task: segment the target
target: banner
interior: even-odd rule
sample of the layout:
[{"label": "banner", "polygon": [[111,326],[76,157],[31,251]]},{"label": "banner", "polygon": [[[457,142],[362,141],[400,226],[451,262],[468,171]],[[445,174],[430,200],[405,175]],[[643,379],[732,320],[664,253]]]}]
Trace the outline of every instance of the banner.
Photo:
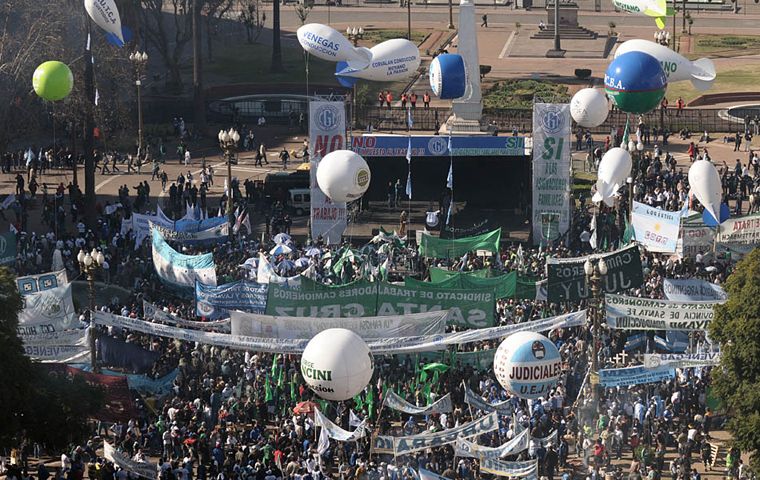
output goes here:
[{"label": "banner", "polygon": [[678,252],[683,258],[689,258],[693,259],[700,253],[704,255],[711,253],[715,244],[716,230],[717,229],[702,225],[701,221],[697,224],[683,222],[681,229],[681,233],[679,241],[681,246]]},{"label": "banner", "polygon": [[51,333],[80,327],[73,302],[71,284],[67,284],[58,287],[27,295],[22,296],[24,306],[18,316],[18,325],[17,329],[19,336],[32,335],[39,333]]},{"label": "banner", "polygon": [[447,394],[435,402],[425,407],[418,407],[406,401],[391,390],[389,390],[384,399],[383,404],[392,409],[413,415],[428,415],[438,413],[451,413],[453,408],[450,394]]},{"label": "banner", "polygon": [[605,299],[606,320],[609,328],[618,329],[641,330],[678,330],[682,331],[705,330],[713,318],[713,307],[723,302],[676,302],[618,295],[606,294]]},{"label": "banner", "polygon": [[[161,396],[170,393],[173,389],[173,384],[179,372],[179,369],[175,369],[162,377],[154,379],[146,375],[134,374],[130,374],[107,369],[101,369],[100,373],[107,376],[122,377],[126,378],[129,389],[136,391],[144,395],[154,395]],[[84,364],[71,365],[72,368],[86,372],[92,372],[92,366],[88,363]]]},{"label": "banner", "polygon": [[345,104],[341,101],[309,101],[309,108],[310,190],[311,208],[310,213],[311,237],[316,242],[319,237],[323,238],[327,244],[334,245],[339,244],[343,233],[347,225],[347,211],[345,202],[338,203],[331,200],[322,192],[317,183],[316,175],[319,163],[324,156],[334,151],[346,149],[346,135]]},{"label": "banner", "polygon": [[760,245],[760,214],[746,216],[728,219],[720,225],[720,231],[717,237],[718,242],[729,246],[752,247]]},{"label": "banner", "polygon": [[458,259],[468,252],[474,252],[477,250],[484,250],[495,253],[499,253],[499,248],[501,236],[501,228],[476,236],[448,240],[439,238],[423,233],[419,247],[419,252],[421,256],[425,257]]},{"label": "banner", "polygon": [[128,472],[147,479],[154,480],[158,477],[158,468],[154,465],[150,463],[133,461],[124,454],[115,450],[113,446],[106,441],[104,441],[103,448],[103,455],[105,459],[113,463],[122,469]]},{"label": "banner", "polygon": [[152,230],[152,256],[155,269],[157,274],[164,284],[179,291],[192,294],[195,288],[196,281],[204,284],[216,286],[216,272],[212,253],[193,256],[178,253],[165,242],[158,230]]},{"label": "banner", "polygon": [[118,377],[82,371],[67,365],[66,371],[69,376],[74,376],[82,378],[89,384],[102,388],[104,393],[104,407],[99,411],[91,415],[91,417],[108,422],[121,422],[125,423],[137,417],[137,413],[134,404],[134,398],[129,389],[126,377]]},{"label": "banner", "polygon": [[653,252],[664,252],[671,253],[676,252],[677,242],[679,234],[681,215],[680,211],[671,212],[652,207],[645,204],[634,201],[632,213],[632,225],[634,229],[636,241],[645,246],[648,251]]},{"label": "banner", "polygon": [[377,315],[377,300],[378,284],[360,280],[344,285],[332,287],[308,280],[302,280],[302,288],[293,288],[272,284],[269,289],[265,314],[289,317],[327,317],[331,318],[346,317],[364,317]]},{"label": "banner", "polygon": [[725,301],[727,298],[727,294],[721,286],[712,283],[701,279],[691,278],[693,279],[664,279],[663,288],[665,296],[668,300],[684,302],[699,301]]},{"label": "banner", "polygon": [[154,321],[170,325],[178,325],[184,327],[205,330],[216,330],[226,332],[230,332],[230,318],[220,320],[203,322],[204,321],[193,321],[180,318],[163,311],[162,309],[146,301],[143,301],[143,310],[145,319]]},{"label": "banner", "polygon": [[22,296],[59,287],[68,284],[66,269],[54,272],[18,277],[16,280],[19,292]]},{"label": "banner", "polygon": [[12,232],[7,232],[9,233],[0,234],[0,265],[6,265],[15,263],[17,256],[17,246],[16,235]]},{"label": "banner", "polygon": [[[448,346],[499,339],[519,331],[530,331],[541,332],[561,328],[574,327],[584,325],[586,321],[586,310],[519,324],[502,326],[445,334],[410,337],[370,339],[366,342],[373,354],[383,354],[406,353],[445,350]],[[152,323],[142,320],[119,316],[104,312],[95,312],[94,317],[95,324],[124,328],[152,335],[240,350],[246,350],[271,353],[298,354],[302,353],[310,339],[278,339],[242,336],[185,329],[166,325]]]},{"label": "banner", "polygon": [[[572,123],[568,104],[533,103],[533,149],[532,176],[533,180],[532,207],[533,243],[537,245],[557,238],[569,230],[570,222],[570,174],[572,166],[571,149],[571,133]],[[559,231],[544,231],[542,214],[554,214]]]},{"label": "banner", "polygon": [[529,448],[529,430],[525,429],[516,435],[512,439],[498,447],[486,447],[464,439],[457,439],[454,449],[455,456],[481,459],[490,458],[502,458],[511,455],[515,455]]},{"label": "banner", "polygon": [[350,442],[357,441],[366,435],[366,430],[363,425],[357,426],[355,430],[351,432],[345,430],[340,427],[327,418],[319,409],[315,408],[314,411],[314,422],[315,426],[320,427],[326,430],[330,438],[343,442]]},{"label": "banner", "polygon": [[45,363],[73,363],[90,361],[90,352],[88,338],[88,330],[82,329],[62,332],[44,333],[39,333],[27,335],[19,335],[22,341],[25,354],[32,359]]},{"label": "banner", "polygon": [[195,288],[196,310],[196,316],[214,319],[229,317],[231,310],[241,310],[246,312],[263,313],[266,308],[268,285],[246,280],[241,280],[219,286],[209,286],[196,282]]},{"label": "banner", "polygon": [[172,241],[185,244],[204,244],[224,242],[228,240],[230,226],[228,221],[218,225],[210,227],[204,230],[196,231],[183,231],[167,228],[149,221],[150,228],[157,230],[166,241]]},{"label": "banner", "polygon": [[406,337],[426,335],[439,335],[445,332],[448,312],[444,311],[398,316],[352,318],[296,317],[262,315],[233,311],[231,315],[232,335],[285,339],[296,339],[313,338],[317,333],[330,328],[344,328],[354,332],[364,339]]},{"label": "banner", "polygon": [[[548,258],[547,263],[548,280],[547,289],[547,298],[549,302],[576,301],[588,298],[591,292],[585,277],[584,266],[587,256],[566,259]],[[608,269],[607,275],[603,276],[602,291],[606,293],[614,293],[641,286],[643,282],[643,275],[638,245],[632,245],[601,256],[606,262]],[[593,258],[600,258],[596,254]]]},{"label": "banner", "polygon": [[486,277],[482,272],[488,272],[488,270],[482,270],[471,272],[454,272],[438,269],[431,269],[431,282],[424,282],[408,276],[404,279],[406,287],[423,286],[428,286],[436,288],[469,289],[493,289],[498,299],[515,297],[517,284],[517,272],[511,272],[490,277]]},{"label": "banner", "polygon": [[365,134],[353,137],[351,144],[351,150],[360,155],[367,157],[396,157],[403,158],[407,153],[409,143],[411,143],[411,156],[416,157],[441,157],[447,160],[451,156],[526,156],[525,137],[505,136],[458,136],[452,137],[451,151],[449,151],[447,137],[435,135],[420,135],[408,136],[373,134]]},{"label": "banner", "polygon": [[427,432],[416,435],[401,437],[393,437],[394,456],[403,455],[430,448],[438,447],[456,442],[457,438],[468,438],[497,430],[499,428],[497,415],[495,412],[468,423],[446,430],[438,432]]},{"label": "banner", "polygon": [[148,238],[151,234],[151,224],[163,227],[169,229],[173,228],[174,222],[162,215],[148,215],[136,213],[132,213],[131,218],[122,220],[121,234],[125,235],[131,230],[135,238],[135,248],[141,246],[145,238]]},{"label": "banner", "polygon": [[720,352],[708,352],[704,353],[684,354],[644,354],[644,358],[643,362],[646,369],[655,369],[663,365],[672,368],[684,368],[710,366],[714,366],[720,363]]},{"label": "banner", "polygon": [[477,351],[457,352],[453,357],[454,365],[460,367],[470,367],[476,370],[489,370],[493,365],[493,361],[496,350],[495,348],[493,349],[481,350]]},{"label": "banner", "polygon": [[493,230],[492,222],[488,219],[485,219],[469,227],[458,228],[453,226],[452,224],[442,225],[440,231],[439,238],[447,240],[457,238],[477,236],[487,233]]},{"label": "banner", "polygon": [[500,415],[512,415],[514,408],[513,404],[509,400],[495,404],[489,403],[466,387],[465,390],[464,399],[465,403],[478,410],[486,412],[496,412]]},{"label": "banner", "polygon": [[674,368],[667,364],[651,369],[649,369],[644,366],[639,366],[611,369],[603,369],[599,370],[599,383],[605,387],[622,387],[652,383],[656,383],[674,378],[675,374]]},{"label": "banner", "polygon": [[527,477],[538,478],[538,464],[537,460],[519,461],[510,462],[504,461],[494,458],[482,458],[479,463],[481,472],[488,473],[493,475],[511,477]]}]

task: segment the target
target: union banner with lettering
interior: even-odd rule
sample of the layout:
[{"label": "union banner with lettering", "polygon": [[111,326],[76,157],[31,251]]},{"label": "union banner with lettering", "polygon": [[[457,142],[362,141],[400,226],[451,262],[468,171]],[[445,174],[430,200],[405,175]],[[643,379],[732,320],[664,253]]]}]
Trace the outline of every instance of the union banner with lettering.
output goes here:
[{"label": "union banner with lettering", "polygon": [[605,305],[608,328],[635,330],[678,330],[682,331],[705,330],[714,317],[714,307],[722,302],[705,301],[685,302],[677,302],[609,294],[605,298]]}]

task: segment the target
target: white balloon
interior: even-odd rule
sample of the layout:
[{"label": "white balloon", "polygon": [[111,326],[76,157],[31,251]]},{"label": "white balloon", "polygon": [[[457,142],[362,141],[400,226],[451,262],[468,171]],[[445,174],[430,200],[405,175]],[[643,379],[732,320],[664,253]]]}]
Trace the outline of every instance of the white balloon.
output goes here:
[{"label": "white balloon", "polygon": [[714,165],[709,161],[705,160],[698,160],[693,163],[690,168],[688,174],[688,178],[691,192],[705,209],[708,210],[715,220],[720,222],[720,206],[722,195],[722,190],[720,177],[718,172]]},{"label": "white balloon", "polygon": [[494,357],[494,369],[495,375],[500,384],[507,390],[520,398],[533,399],[541,397],[547,398],[550,391],[556,383],[562,371],[562,361],[557,347],[546,337],[538,333],[525,331],[513,334],[506,338],[499,346]]},{"label": "white balloon", "polygon": [[323,330],[311,339],[304,350],[301,360],[301,373],[306,383],[317,395],[326,400],[339,401],[350,399],[363,390],[370,380],[374,370],[373,359],[368,346],[360,336],[350,330],[339,328]]},{"label": "white balloon", "polygon": [[84,0],[84,6],[91,19],[101,28],[107,32],[115,35],[123,44],[124,40],[122,34],[120,15],[114,0]]},{"label": "white balloon", "polygon": [[413,74],[419,67],[421,61],[418,47],[413,43],[405,39],[390,39],[375,46],[370,49],[372,56],[369,64],[365,69],[350,65],[335,75],[377,81],[392,81],[407,78]]},{"label": "white balloon", "polygon": [[592,88],[585,88],[578,91],[572,98],[570,104],[570,110],[572,118],[582,127],[591,128],[599,126],[606,120],[609,111],[608,100],[603,90]]},{"label": "white balloon", "polygon": [[368,49],[364,48],[355,48],[351,42],[342,34],[336,30],[328,26],[321,24],[312,23],[301,26],[297,31],[297,38],[303,49],[313,55],[321,59],[336,62],[346,62],[359,68],[364,68],[369,64],[371,56]]},{"label": "white balloon", "polygon": [[346,202],[358,199],[365,193],[369,186],[371,178],[371,172],[366,162],[359,154],[346,150],[338,150],[325,155],[319,163],[317,171],[317,182],[323,193],[335,202]]},{"label": "white balloon", "polygon": [[651,55],[659,61],[670,83],[688,80],[699,90],[706,90],[711,87],[716,77],[716,71],[713,61],[707,58],[701,58],[692,62],[669,48],[658,43],[640,39],[633,39],[622,43],[615,52],[615,58],[625,53],[637,51]]},{"label": "white balloon", "polygon": [[603,201],[607,206],[614,206],[614,196],[617,192],[619,188],[623,185],[630,174],[632,166],[632,159],[630,153],[623,149],[624,148],[612,148],[604,154],[599,166],[596,185],[596,192],[592,199],[595,202]]}]

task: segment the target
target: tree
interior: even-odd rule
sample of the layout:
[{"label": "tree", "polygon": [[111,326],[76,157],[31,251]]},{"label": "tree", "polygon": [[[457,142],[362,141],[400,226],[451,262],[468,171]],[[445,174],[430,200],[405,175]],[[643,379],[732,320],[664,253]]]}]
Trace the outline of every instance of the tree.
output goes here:
[{"label": "tree", "polygon": [[294,6],[295,12],[302,26],[305,24],[308,17],[313,7],[313,3],[299,3]]},{"label": "tree", "polygon": [[0,450],[18,446],[23,437],[30,441],[47,444],[49,448],[65,448],[69,442],[83,440],[88,432],[87,419],[92,413],[103,407],[102,391],[89,386],[80,380],[71,380],[63,376],[50,376],[42,365],[32,363],[25,354],[22,343],[17,334],[18,315],[24,305],[15,284],[15,276],[7,267],[0,267],[0,363],[3,367],[3,386],[0,390]]},{"label": "tree", "polygon": [[728,429],[732,433],[736,446],[751,454],[751,466],[756,472],[760,466],[760,368],[760,317],[760,248],[756,248],[741,261],[726,282],[725,289],[728,294],[727,302],[715,308],[715,316],[709,327],[710,337],[720,344],[721,352],[720,366],[713,369],[713,383],[715,396],[721,398],[731,418],[728,423]]},{"label": "tree", "polygon": [[213,57],[212,48],[213,40],[217,35],[219,27],[219,21],[226,16],[227,12],[230,11],[233,5],[233,0],[206,0],[203,9],[203,13],[206,19],[206,27],[207,55],[209,62],[213,62]]},{"label": "tree", "polygon": [[272,57],[270,71],[273,73],[280,73],[285,71],[282,63],[282,57],[280,33],[280,0],[273,0],[273,15],[272,38]]},{"label": "tree", "polygon": [[183,84],[181,76],[181,68],[185,48],[192,38],[192,0],[140,0],[140,9],[144,31],[148,40],[157,50],[169,73],[169,78],[166,86],[171,90],[182,92]]},{"label": "tree", "polygon": [[252,43],[256,41],[261,33],[266,19],[266,13],[261,10],[260,5],[260,0],[240,0],[238,8],[240,12],[238,17],[240,22],[245,26],[246,32],[247,42]]}]

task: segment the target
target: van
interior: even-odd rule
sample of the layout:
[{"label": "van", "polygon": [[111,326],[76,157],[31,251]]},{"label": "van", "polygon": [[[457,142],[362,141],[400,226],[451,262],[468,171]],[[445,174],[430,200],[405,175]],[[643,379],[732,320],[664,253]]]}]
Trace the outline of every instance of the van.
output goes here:
[{"label": "van", "polygon": [[310,189],[307,188],[289,189],[289,205],[296,216],[306,215],[310,211]]}]

